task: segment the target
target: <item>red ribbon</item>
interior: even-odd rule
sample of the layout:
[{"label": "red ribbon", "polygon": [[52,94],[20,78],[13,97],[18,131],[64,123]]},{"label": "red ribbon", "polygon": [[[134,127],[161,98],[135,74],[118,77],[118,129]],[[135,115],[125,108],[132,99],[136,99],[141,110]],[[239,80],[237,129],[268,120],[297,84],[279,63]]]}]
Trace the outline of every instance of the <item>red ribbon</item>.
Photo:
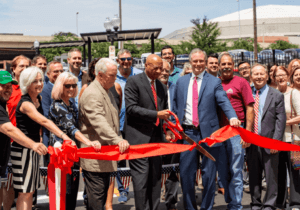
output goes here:
[{"label": "red ribbon", "polygon": [[[65,140],[61,149],[51,147],[50,145],[48,148],[48,152],[50,155],[50,162],[48,168],[49,199],[50,210],[56,210],[55,191],[55,168],[58,168],[62,170],[61,177],[61,198],[60,202],[61,210],[65,210],[66,184],[66,173],[72,174],[71,168],[74,162],[78,162],[80,158],[112,161],[127,160],[164,155],[184,152],[185,151],[194,149],[196,145],[171,144],[169,143],[153,143],[130,146],[128,150],[121,154],[117,145],[111,146],[102,146],[100,152],[96,152],[94,148],[90,147],[78,149],[73,145],[71,140]],[[234,136],[239,135],[244,141],[264,148],[282,151],[300,151],[300,146],[295,145],[272,139],[260,136],[242,128],[235,128],[228,125],[216,131],[209,137],[199,141],[199,143],[206,143],[211,146],[217,143],[221,143]]]}]

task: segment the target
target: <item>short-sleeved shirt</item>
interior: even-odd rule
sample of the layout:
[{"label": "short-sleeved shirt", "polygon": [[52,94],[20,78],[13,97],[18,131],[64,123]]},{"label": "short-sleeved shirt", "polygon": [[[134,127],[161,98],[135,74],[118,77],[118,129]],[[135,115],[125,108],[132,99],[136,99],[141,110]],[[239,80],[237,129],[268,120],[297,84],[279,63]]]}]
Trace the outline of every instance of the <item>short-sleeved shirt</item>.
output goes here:
[{"label": "short-sleeved shirt", "polygon": [[182,71],[182,69],[178,68],[175,66],[174,67],[174,72],[173,70],[172,74],[170,74],[169,78],[169,82],[173,83],[171,84],[176,84],[176,83],[180,76],[180,74]]},{"label": "short-sleeved shirt", "polygon": [[[116,82],[121,85],[122,91],[122,106],[120,112],[120,130],[123,131],[123,129],[125,118],[125,95],[124,91],[127,78],[123,77],[118,69]],[[142,73],[144,71],[131,67],[131,73],[128,78],[135,75]]]},{"label": "short-sleeved shirt", "polygon": [[[241,122],[245,122],[245,110],[246,106],[254,103],[255,102],[252,95],[252,91],[250,86],[247,80],[243,78],[236,76],[234,76],[231,80],[227,81],[222,81],[222,85],[224,90],[227,94],[232,106],[237,114],[238,118]],[[221,126],[224,126],[229,124],[229,123],[224,113],[222,112],[221,122]]]},{"label": "short-sleeved shirt", "polygon": [[[6,135],[0,132],[0,140],[1,144],[0,151],[0,176],[4,176],[6,171],[7,166],[10,154],[10,138]],[[0,125],[10,122],[9,117],[6,111],[6,103],[2,102],[0,104]]]}]

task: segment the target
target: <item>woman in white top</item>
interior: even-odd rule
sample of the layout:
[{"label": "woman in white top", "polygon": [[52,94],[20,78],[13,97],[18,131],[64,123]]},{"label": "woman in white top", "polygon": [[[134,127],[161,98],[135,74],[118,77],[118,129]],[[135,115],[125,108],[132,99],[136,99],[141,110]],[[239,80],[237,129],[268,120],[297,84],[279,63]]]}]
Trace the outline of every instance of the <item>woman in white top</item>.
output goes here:
[{"label": "woman in white top", "polygon": [[[283,141],[285,142],[292,143],[292,130],[294,134],[294,140],[299,142],[300,138],[300,130],[298,125],[300,122],[300,92],[288,86],[289,76],[289,72],[286,68],[282,66],[278,66],[275,70],[273,75],[279,91],[284,94],[285,102],[285,107],[287,118],[285,134]],[[290,158],[290,152],[282,151],[279,155],[278,180],[278,187],[277,208],[286,208],[286,203],[287,195],[286,191],[287,187],[286,178],[287,180],[287,175],[286,170],[288,169],[290,180],[290,208],[300,208],[300,171],[293,168]],[[298,116],[291,118],[291,105]],[[292,105],[290,104],[292,100]]]}]

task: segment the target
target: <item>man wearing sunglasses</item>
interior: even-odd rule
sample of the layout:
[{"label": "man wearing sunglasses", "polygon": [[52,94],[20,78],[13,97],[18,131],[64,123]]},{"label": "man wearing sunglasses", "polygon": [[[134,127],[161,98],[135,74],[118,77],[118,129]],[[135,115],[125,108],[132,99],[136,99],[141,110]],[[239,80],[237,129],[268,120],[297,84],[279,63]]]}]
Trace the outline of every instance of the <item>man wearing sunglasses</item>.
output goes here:
[{"label": "man wearing sunglasses", "polygon": [[[126,49],[123,49],[118,52],[117,57],[118,55],[117,61],[119,65],[118,68],[116,83],[120,84],[120,85],[122,89],[122,106],[120,112],[120,130],[122,134],[122,135],[124,139],[123,126],[124,128],[125,112],[125,98],[124,91],[126,82],[129,77],[142,73],[144,71],[132,67],[132,57],[130,51]],[[122,204],[126,203],[128,199],[129,187],[125,189],[124,189],[119,173],[118,173],[116,178],[120,195],[119,199],[118,197],[118,202]],[[118,162],[118,166],[119,168],[124,167],[126,167],[126,161],[124,160],[125,161],[120,161]]]},{"label": "man wearing sunglasses", "polygon": [[161,57],[169,62],[171,66],[169,80],[172,84],[175,84],[180,76],[180,74],[182,71],[182,69],[178,68],[174,65],[173,61],[175,57],[175,55],[172,47],[167,45],[161,49]]}]

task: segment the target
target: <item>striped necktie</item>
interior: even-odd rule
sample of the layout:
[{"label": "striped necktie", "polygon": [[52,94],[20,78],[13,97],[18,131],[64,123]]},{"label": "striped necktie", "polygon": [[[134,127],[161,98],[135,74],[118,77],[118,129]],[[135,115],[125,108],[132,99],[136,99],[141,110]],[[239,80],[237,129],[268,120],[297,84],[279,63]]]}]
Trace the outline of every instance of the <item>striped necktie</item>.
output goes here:
[{"label": "striped necktie", "polygon": [[257,90],[256,92],[255,101],[254,107],[255,115],[255,119],[253,127],[253,132],[256,134],[258,134],[258,126],[259,110],[259,92],[261,91]]},{"label": "striped necktie", "polygon": [[[157,96],[154,84],[154,80],[152,80],[151,83],[151,88],[153,95],[155,103],[156,109],[158,112],[157,100]],[[155,124],[157,127],[159,124],[159,118],[157,118],[157,120]]]}]

